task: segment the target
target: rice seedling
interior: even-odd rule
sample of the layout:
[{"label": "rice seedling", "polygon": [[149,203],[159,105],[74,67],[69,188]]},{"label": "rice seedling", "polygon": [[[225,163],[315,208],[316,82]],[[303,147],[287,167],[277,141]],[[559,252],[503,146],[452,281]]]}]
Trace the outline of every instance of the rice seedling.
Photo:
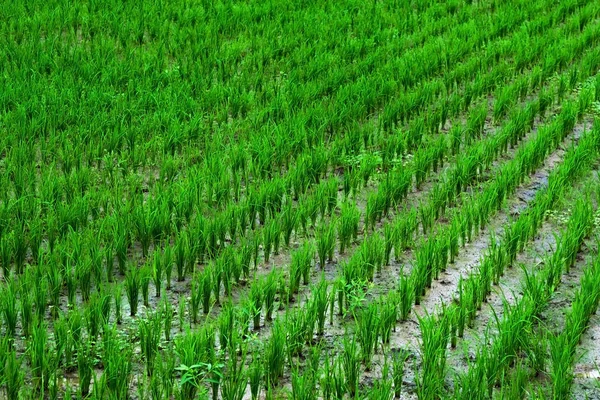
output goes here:
[{"label": "rice seedling", "polygon": [[323,364],[321,377],[319,382],[322,394],[322,398],[327,400],[331,400],[333,393],[333,371],[334,365],[330,357],[329,352],[326,352]]},{"label": "rice seedling", "polygon": [[160,298],[161,294],[161,290],[164,271],[164,268],[162,262],[161,257],[159,252],[155,252],[154,255],[152,267],[152,279],[155,287],[156,293],[156,298]]},{"label": "rice seedling", "polygon": [[380,380],[376,380],[373,385],[373,390],[369,394],[368,398],[373,399],[389,400],[389,399],[393,398],[392,382],[386,379],[382,379]]},{"label": "rice seedling", "polygon": [[26,239],[25,227],[22,223],[18,223],[15,229],[12,239],[13,239],[12,248],[16,270],[17,275],[22,275],[24,270],[26,253],[29,246]]},{"label": "rice seedling", "polygon": [[279,255],[280,246],[281,242],[281,234],[282,234],[280,225],[277,221],[273,219],[271,222],[269,229],[271,230],[271,235],[273,242],[273,251],[275,255]]},{"label": "rice seedling", "polygon": [[67,294],[68,308],[73,308],[76,302],[77,281],[75,277],[69,262],[68,262],[65,268],[64,278],[65,284],[67,290]]},{"label": "rice seedling", "polygon": [[274,268],[266,277],[263,283],[262,292],[264,297],[265,311],[265,321],[272,321],[272,315],[274,310],[277,291],[277,283],[279,279],[280,271]]},{"label": "rice seedling", "polygon": [[155,358],[158,350],[162,327],[162,322],[160,318],[161,314],[159,313],[154,313],[156,314],[150,315],[146,318],[139,320],[138,325],[141,351],[146,363],[146,372],[148,376],[153,375]]},{"label": "rice seedling", "polygon": [[22,334],[25,338],[29,337],[30,331],[34,316],[33,315],[33,307],[30,292],[21,284],[20,293],[20,306],[21,322]]},{"label": "rice seedling", "polygon": [[50,383],[48,389],[48,395],[49,399],[54,400],[58,400],[58,393],[59,389],[58,378],[55,372],[51,375],[50,379]]},{"label": "rice seedling", "polygon": [[82,334],[82,314],[79,312],[74,310],[69,312],[67,319],[69,330],[67,331],[69,336],[69,340],[68,341],[67,346],[73,345],[74,346],[81,342]]},{"label": "rice seedling", "polygon": [[425,204],[421,204],[419,208],[419,216],[424,235],[426,234],[432,229],[435,217],[434,210],[433,208],[428,206]]},{"label": "rice seedling", "polygon": [[343,399],[347,391],[346,383],[345,374],[343,367],[341,363],[341,359],[336,359],[336,360],[332,369],[331,377],[333,390],[333,398],[337,400]]},{"label": "rice seedling", "polygon": [[317,398],[316,383],[312,374],[308,373],[302,373],[298,370],[298,366],[294,368],[296,369],[292,371],[292,385],[291,398],[295,400],[312,400]]},{"label": "rice seedling", "polygon": [[422,370],[417,383],[417,392],[420,398],[435,398],[443,395],[446,370],[446,354],[449,335],[449,330],[448,319],[444,314],[440,317],[430,316],[419,317],[419,321],[422,337],[421,348]]},{"label": "rice seedling", "polygon": [[103,284],[98,288],[98,304],[99,312],[101,319],[101,324],[103,325],[108,324],[110,318],[112,306],[111,307],[112,301],[112,297],[110,293],[109,294],[110,287]]},{"label": "rice seedling", "polygon": [[15,338],[18,315],[17,290],[16,281],[9,281],[3,288],[2,292],[0,292],[2,299],[2,311],[6,328],[6,334],[13,338]]},{"label": "rice seedling", "polygon": [[167,245],[164,249],[162,258],[161,262],[164,267],[165,276],[166,280],[166,289],[171,291],[172,285],[172,271],[173,267],[172,254],[171,246]]},{"label": "rice seedling", "polygon": [[192,282],[192,287],[189,306],[190,326],[193,324],[197,324],[200,305],[202,297],[202,284],[201,279],[196,278]]},{"label": "rice seedling", "polygon": [[414,290],[411,286],[411,282],[410,278],[402,274],[401,274],[399,282],[398,291],[399,316],[401,321],[405,321],[408,319],[412,306],[414,300],[416,304],[415,296],[416,292]]},{"label": "rice seedling", "polygon": [[129,344],[125,343],[118,337],[115,328],[108,326],[104,331],[102,343],[103,343],[103,358],[104,370],[103,379],[106,387],[111,394],[117,398],[122,398],[127,396],[128,389],[131,377],[132,364],[131,357],[131,348]]},{"label": "rice seedling", "polygon": [[[164,396],[167,398],[170,398],[173,392],[176,385],[175,384],[174,374],[175,368],[175,356],[172,351],[160,353],[159,355],[157,365],[159,366],[161,386],[164,392]],[[155,375],[153,377],[159,378]],[[170,351],[172,348],[169,348]]]},{"label": "rice seedling", "polygon": [[341,206],[337,229],[339,244],[339,252],[343,254],[346,248],[350,245],[351,241],[356,239],[358,232],[358,227],[361,215],[360,211],[355,204],[348,201],[345,201]]},{"label": "rice seedling", "polygon": [[32,378],[35,390],[39,392],[43,392],[47,389],[51,372],[51,356],[50,347],[48,344],[48,336],[46,323],[42,321],[37,321],[33,326],[31,338],[29,339],[27,352],[29,357],[29,361],[31,368]]},{"label": "rice seedling", "polygon": [[228,247],[222,254],[225,272],[226,270],[228,277],[226,277],[226,292],[227,296],[231,296],[231,290],[234,285],[239,285],[242,281],[242,274],[246,272],[244,272],[244,268],[248,269],[242,265],[241,255],[234,252],[232,247]]},{"label": "rice seedling", "polygon": [[159,320],[161,320],[165,334],[165,339],[168,343],[171,339],[171,332],[174,313],[173,308],[170,301],[165,300],[160,303],[160,312],[161,312]]},{"label": "rice seedling", "polygon": [[[148,393],[149,391],[148,397],[149,397],[153,400],[160,399],[164,398],[165,394],[165,392],[160,379],[157,375],[153,375],[150,379],[150,381],[148,385]],[[141,398],[141,393],[140,396]]]},{"label": "rice seedling", "polygon": [[205,386],[207,378],[204,369],[207,365],[205,364],[196,364],[190,367],[182,365],[176,369],[182,372],[182,376],[180,384],[182,388],[180,392],[176,392],[178,400],[179,399],[189,398],[187,397],[192,398],[196,396],[203,398],[208,398],[208,390]]},{"label": "rice seedling", "polygon": [[394,397],[399,398],[402,392],[403,382],[405,370],[405,364],[409,356],[408,351],[401,349],[399,351],[393,353],[392,358],[392,376],[394,392]]},{"label": "rice seedling", "polygon": [[304,284],[308,284],[311,269],[313,265],[315,254],[315,249],[311,242],[306,242],[303,246],[299,248],[291,254],[290,271],[290,290],[292,293],[296,293],[299,287],[301,277]]},{"label": "rice seedling", "polygon": [[252,245],[252,258],[255,271],[258,267],[258,262],[260,250],[261,241],[259,237],[257,236],[258,237],[253,237],[251,241]]},{"label": "rice seedling", "polygon": [[206,269],[200,273],[198,281],[198,286],[197,291],[199,296],[201,290],[201,295],[203,311],[204,314],[208,314],[211,306],[211,294],[214,289],[213,284],[213,276],[210,270]]},{"label": "rice seedling", "polygon": [[5,280],[10,276],[10,274],[12,263],[12,246],[10,242],[9,243],[10,237],[9,235],[5,235],[0,238],[0,259],[2,266],[3,276]]},{"label": "rice seedling", "polygon": [[39,268],[37,268],[34,273],[36,275],[29,278],[34,279],[37,284],[33,285],[34,280],[29,283],[33,289],[34,301],[37,319],[42,321],[45,316],[47,305],[48,284],[45,276],[42,276]]},{"label": "rice seedling", "polygon": [[528,380],[528,371],[523,362],[519,362],[515,367],[511,375],[507,378],[503,378],[503,382],[501,384],[501,398],[522,398],[531,392],[527,386]]},{"label": "rice seedling", "polygon": [[53,262],[48,264],[47,279],[49,286],[50,297],[51,305],[51,311],[53,316],[56,317],[58,313],[60,305],[60,299],[61,291],[63,284],[63,275],[61,270],[58,265]]},{"label": "rice seedling", "polygon": [[365,229],[371,231],[375,229],[377,223],[382,219],[383,215],[384,207],[380,193],[370,193],[367,199],[367,203],[365,211]]},{"label": "rice seedling", "polygon": [[360,358],[356,343],[353,337],[352,339],[345,335],[343,341],[343,349],[341,357],[341,363],[344,371],[343,375],[345,380],[343,387],[348,395],[353,399],[358,393],[358,386],[360,379]]},{"label": "rice seedling", "polygon": [[306,365],[306,370],[313,378],[317,382],[319,375],[322,355],[323,351],[323,347],[322,343],[318,343],[315,345],[310,347]]},{"label": "rice seedling", "polygon": [[[235,336],[234,338],[235,333],[234,328],[235,328],[236,316],[234,306],[230,303],[232,302],[228,302],[223,305],[223,309],[219,317],[218,323],[219,329],[219,341],[221,350],[224,351],[237,344],[234,342]],[[231,350],[235,350],[235,348],[231,348]]]},{"label": "rice seedling", "polygon": [[383,265],[387,267],[390,263],[391,254],[394,246],[398,240],[396,236],[397,232],[389,223],[384,226],[384,256]]},{"label": "rice seedling", "polygon": [[327,261],[333,261],[333,254],[335,246],[335,223],[333,222],[328,224],[322,223],[319,227],[316,234],[316,245],[319,258],[319,264],[322,271],[325,267]]},{"label": "rice seedling", "polygon": [[[339,279],[335,281],[334,286],[334,293],[336,293],[337,294],[336,299],[338,306],[338,315],[341,315],[340,316],[344,314],[344,297],[346,285],[345,281],[343,279]],[[331,318],[333,321],[333,316]]]},{"label": "rice seedling", "polygon": [[226,365],[226,372],[223,377],[221,385],[221,395],[224,400],[242,400],[244,396],[248,379],[247,373],[245,367],[245,354],[243,354],[240,361],[238,361],[237,357],[231,357]]},{"label": "rice seedling", "polygon": [[86,343],[81,343],[77,351],[77,367],[79,379],[79,392],[81,397],[84,398],[88,396],[90,390],[90,386],[92,378],[93,370],[93,360],[90,345]]},{"label": "rice seedling", "polygon": [[389,346],[392,329],[395,331],[395,325],[397,321],[398,311],[398,304],[399,298],[395,292],[390,292],[386,297],[382,297],[379,301],[380,314],[378,331],[382,342],[382,346]]},{"label": "rice seedling", "polygon": [[361,315],[355,315],[356,324],[358,329],[357,334],[357,338],[360,345],[361,353],[361,360],[365,365],[367,371],[371,370],[372,357],[377,343],[379,323],[378,306],[376,303],[371,303],[359,313]]},{"label": "rice seedling", "polygon": [[245,297],[242,302],[241,307],[237,307],[235,315],[237,324],[241,329],[242,337],[248,337],[249,335],[250,323],[254,316],[253,311],[253,305],[249,297]]},{"label": "rice seedling", "polygon": [[140,272],[138,268],[131,265],[125,277],[125,285],[126,293],[130,308],[130,314],[133,318],[136,316],[138,307],[140,286],[142,285]]},{"label": "rice seedling", "polygon": [[6,388],[6,392],[7,399],[18,399],[24,380],[24,374],[22,368],[22,358],[17,357],[16,350],[13,349],[8,351],[4,367],[3,374],[4,379],[3,380]]},{"label": "rice seedling", "polygon": [[180,296],[179,299],[178,306],[178,310],[179,330],[180,333],[183,332],[184,323],[185,319],[186,301],[185,296]]},{"label": "rice seedling", "polygon": [[122,303],[123,295],[122,297],[123,288],[122,284],[114,284],[113,286],[112,293],[114,297],[115,309],[115,318],[117,325],[121,324],[123,319],[122,314]]},{"label": "rice seedling", "polygon": [[325,328],[326,316],[328,305],[331,300],[328,291],[328,284],[323,275],[322,274],[320,281],[316,286],[312,288],[311,293],[311,298],[312,302],[308,308],[314,311],[317,321],[317,335],[321,337],[324,333]]},{"label": "rice seedling", "polygon": [[528,357],[530,366],[536,375],[542,373],[546,370],[546,366],[548,357],[547,354],[548,350],[547,345],[548,340],[546,339],[545,334],[540,334],[538,338],[540,340],[530,340],[525,347],[525,351]]},{"label": "rice seedling", "polygon": [[113,246],[118,263],[119,272],[123,275],[127,272],[127,253],[128,243],[130,239],[127,229],[124,224],[120,219],[117,219],[118,223],[115,227],[115,230],[113,238]]},{"label": "rice seedling", "polygon": [[275,240],[275,236],[279,234],[279,231],[275,227],[275,221],[273,221],[269,226],[262,229],[263,237],[263,251],[264,259],[265,263],[269,263],[271,253],[273,250]]},{"label": "rice seedling", "polygon": [[106,245],[104,249],[104,253],[105,265],[107,280],[110,282],[112,282],[114,278],[114,260],[113,247],[110,245]]},{"label": "rice seedling", "polygon": [[174,250],[176,268],[177,272],[177,280],[180,282],[184,280],[186,275],[186,260],[188,257],[189,251],[189,247],[188,236],[185,234],[181,234],[178,241],[176,242]]},{"label": "rice seedling", "polygon": [[[315,327],[317,323],[318,317],[317,313],[313,310],[308,310],[312,312],[305,312],[303,320],[304,344],[312,346],[314,338]],[[317,306],[315,305],[312,307],[314,308]],[[315,347],[310,347],[313,348]]]},{"label": "rice seedling", "polygon": [[72,357],[72,345],[70,342],[70,337],[68,333],[69,326],[68,325],[68,321],[65,315],[62,315],[54,321],[54,337],[56,356],[56,364],[59,366],[67,366],[71,365]]},{"label": "rice seedling", "polygon": [[261,359],[256,356],[255,355],[249,367],[248,372],[249,383],[251,395],[252,400],[257,400],[260,394],[261,384],[263,376],[263,363]]},{"label": "rice seedling", "polygon": [[[211,285],[212,291],[214,298],[215,304],[220,304],[220,295],[224,272],[222,268],[222,264],[216,263],[211,264],[205,269],[204,274],[206,276],[210,276],[210,278],[205,278],[205,282],[209,282]],[[207,283],[203,283],[203,287],[204,285]]]},{"label": "rice seedling", "polygon": [[286,328],[281,321],[276,320],[273,325],[272,333],[265,345],[264,352],[264,367],[265,378],[269,385],[275,385],[283,375],[287,353],[286,348]]},{"label": "rice seedling", "polygon": [[143,303],[144,307],[148,308],[150,307],[149,292],[150,281],[152,280],[152,271],[149,266],[145,265],[139,269],[140,279],[140,285],[142,296]]},{"label": "rice seedling", "polygon": [[552,394],[554,398],[567,397],[571,394],[575,377],[574,364],[576,357],[576,346],[580,344],[581,336],[587,327],[591,316],[597,309],[600,298],[594,289],[599,277],[598,270],[599,263],[596,257],[585,270],[580,282],[580,288],[575,294],[575,298],[566,317],[564,330],[556,334],[549,333],[548,341],[542,336],[533,340],[542,339],[540,343],[549,343],[550,351],[551,368],[550,375],[552,379]]},{"label": "rice seedling", "polygon": [[286,335],[286,341],[287,339],[286,347],[289,353],[289,358],[290,362],[293,357],[301,356],[302,355],[305,339],[308,334],[309,317],[311,313],[303,310],[299,310],[295,309],[286,313],[285,323]]},{"label": "rice seedling", "polygon": [[356,272],[360,278],[372,282],[374,278],[375,271],[380,272],[384,261],[384,254],[385,248],[383,239],[378,235],[371,235],[364,240],[361,245],[358,251],[350,262],[355,262],[359,265],[354,265]]},{"label": "rice seedling", "polygon": [[250,290],[249,301],[250,299],[252,318],[253,320],[254,330],[260,330],[260,324],[262,307],[264,302],[263,291],[263,287],[264,285],[262,281],[257,280],[252,283]]},{"label": "rice seedling", "polygon": [[100,295],[94,294],[91,299],[84,311],[85,321],[88,333],[92,340],[96,340],[102,325],[101,304]]},{"label": "rice seedling", "polygon": [[91,291],[91,265],[86,262],[76,264],[76,269],[75,273],[76,275],[76,279],[79,283],[80,291],[81,291],[82,299],[86,302],[89,300]]}]

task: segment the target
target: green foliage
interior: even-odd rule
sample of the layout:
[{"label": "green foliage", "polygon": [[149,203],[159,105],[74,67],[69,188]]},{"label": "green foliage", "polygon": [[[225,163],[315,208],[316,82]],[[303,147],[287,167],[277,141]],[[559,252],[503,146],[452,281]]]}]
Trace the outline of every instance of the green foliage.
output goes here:
[{"label": "green foliage", "polygon": [[419,323],[421,331],[421,349],[422,367],[417,383],[417,391],[419,398],[438,398],[443,396],[447,357],[446,354],[449,335],[449,322],[446,313],[439,317],[435,316],[429,316],[419,317]]},{"label": "green foliage", "polygon": [[263,282],[259,280],[255,280],[252,284],[250,291],[250,299],[251,312],[253,320],[254,329],[256,330],[260,329],[261,312],[264,301],[263,292]]},{"label": "green foliage", "polygon": [[287,352],[286,349],[286,336],[285,327],[281,321],[276,320],[273,325],[271,337],[266,342],[264,350],[264,359],[263,357],[265,378],[268,385],[276,385],[283,376]]},{"label": "green foliage", "polygon": [[316,380],[315,382],[314,376],[306,371],[299,371],[296,367],[296,369],[292,371],[292,384],[291,399],[296,400],[313,400],[317,399]]},{"label": "green foliage", "polygon": [[139,271],[140,275],[140,282],[142,295],[143,303],[146,308],[149,308],[150,304],[149,299],[149,286],[152,279],[152,269],[147,265],[143,265],[145,266],[140,267]]},{"label": "green foliage", "polygon": [[125,277],[125,285],[127,298],[130,306],[130,316],[136,316],[138,307],[140,286],[142,285],[142,278],[139,269],[135,266],[131,265]]},{"label": "green foliage", "polygon": [[342,365],[344,373],[345,382],[343,387],[350,397],[354,398],[357,394],[360,377],[360,358],[355,339],[354,338],[350,338],[346,335],[343,340],[343,350],[341,355]]},{"label": "green foliage", "polygon": [[274,310],[277,291],[277,284],[279,280],[280,271],[274,268],[267,276],[264,282],[262,287],[265,305],[265,321],[272,321],[272,315]]},{"label": "green foliage", "polygon": [[24,380],[24,374],[22,368],[22,358],[17,357],[16,350],[13,349],[8,351],[8,355],[6,357],[6,363],[3,367],[4,375],[4,380],[6,387],[6,395],[8,399],[18,399]]},{"label": "green foliage", "polygon": [[263,376],[263,364],[260,358],[255,355],[249,367],[248,373],[249,383],[251,395],[252,400],[258,399],[260,393],[261,383]]},{"label": "green foliage", "polygon": [[[281,381],[291,383],[290,398],[316,397],[317,384],[327,400],[344,396],[388,399],[401,388],[405,359],[386,364],[365,390],[359,390],[361,358],[368,366],[380,338],[386,354],[397,319],[409,321],[412,304],[420,304],[447,268],[454,268],[462,246],[479,238],[517,191],[571,135],[577,137],[536,197],[502,228],[477,265],[461,279],[454,302],[440,314],[423,319],[422,363],[414,364],[419,397],[522,397],[529,371],[548,369],[555,397],[566,397],[572,381],[573,350],[594,308],[591,278],[584,282],[560,335],[539,335],[539,346],[531,335],[544,308],[576,260],[590,231],[591,210],[574,201],[573,216],[549,258],[522,278],[522,299],[499,318],[495,343],[479,349],[467,373],[458,377],[455,394],[445,392],[442,341],[455,348],[466,327],[473,326],[491,291],[539,231],[546,214],[597,161],[599,131],[579,133],[600,97],[599,5],[595,2],[510,1],[506,2],[366,2],[361,10],[348,3],[274,1],[265,5],[243,2],[216,4],[190,2],[117,4],[110,3],[77,4],[33,2],[11,8],[10,23],[0,26],[4,90],[0,98],[1,119],[0,264],[2,275],[0,310],[4,336],[0,365],[6,398],[69,398],[58,377],[77,371],[81,397],[107,399],[148,398],[192,398],[208,396],[241,399],[248,377],[253,400],[266,385],[265,398],[273,398]],[[341,349],[335,346],[320,375],[320,340],[330,337],[324,325],[328,306],[335,343],[338,326],[355,328]],[[369,289],[380,295],[380,279],[395,269],[398,262],[412,269],[400,276],[399,288],[374,299]],[[122,316],[122,290],[138,323]],[[143,362],[151,376],[129,384]],[[270,323],[277,308],[287,310],[287,319]],[[181,334],[169,337],[176,311]],[[141,356],[130,333],[137,324]],[[268,264],[289,263],[289,275]],[[313,273],[316,257],[325,275],[320,278]],[[337,241],[341,265],[333,265]],[[195,329],[182,332],[188,316]],[[216,320],[221,354],[215,351]],[[159,302],[150,299],[151,281]],[[141,294],[145,315],[137,314]],[[246,375],[246,352],[253,358]],[[96,379],[90,367],[104,369]],[[170,303],[179,296],[178,311]],[[158,344],[164,328],[166,343]],[[550,348],[550,365],[543,355]]]},{"label": "green foliage", "polygon": [[323,274],[317,285],[312,288],[311,293],[311,302],[308,308],[316,316],[317,322],[317,335],[321,336],[324,334],[326,318],[326,314],[328,306],[331,301],[331,296],[328,292],[328,284]]},{"label": "green foliage", "polygon": [[89,394],[90,384],[92,379],[93,369],[93,362],[91,350],[91,346],[83,342],[79,347],[77,351],[77,367],[79,379],[79,388],[81,397],[85,398]]},{"label": "green foliage", "polygon": [[400,397],[402,390],[404,376],[405,370],[405,364],[409,356],[409,354],[406,350],[400,349],[400,351],[393,353],[392,358],[392,376],[394,387],[394,395],[397,399]]},{"label": "green foliage", "polygon": [[146,371],[148,376],[153,376],[155,360],[158,349],[162,327],[161,315],[160,312],[139,320],[138,324],[139,328],[140,348],[146,363]]},{"label": "green foliage", "polygon": [[379,325],[377,330],[383,346],[389,345],[392,330],[395,330],[398,313],[398,306],[399,298],[396,292],[391,292],[386,296],[381,298],[378,302],[379,314]]},{"label": "green foliage", "polygon": [[237,357],[231,357],[226,365],[226,372],[223,377],[221,385],[221,395],[224,400],[242,400],[244,396],[248,379],[247,372],[245,368],[245,352],[239,362]]},{"label": "green foliage", "polygon": [[378,313],[379,307],[377,303],[371,303],[358,314],[354,316],[357,326],[357,339],[360,344],[361,353],[361,359],[364,363],[367,371],[371,369],[372,358],[377,342],[379,323],[379,317]]},{"label": "green foliage", "polygon": [[335,223],[333,222],[327,223],[323,222],[318,228],[316,234],[316,242],[317,250],[319,258],[319,264],[322,271],[325,267],[326,261],[332,261],[335,247]]},{"label": "green foliage", "polygon": [[154,255],[152,267],[152,279],[155,287],[156,293],[156,298],[160,298],[161,294],[162,284],[164,273],[164,266],[162,262],[161,256],[159,252],[155,252]]},{"label": "green foliage", "polygon": [[[298,292],[301,278],[304,284],[308,284],[311,269],[314,263],[315,251],[314,245],[310,242],[305,242],[303,245],[291,254],[290,271],[290,294],[294,294]],[[321,257],[320,252],[318,257]]]},{"label": "green foliage", "polygon": [[27,352],[29,356],[29,362],[31,366],[31,370],[34,387],[35,390],[43,392],[47,389],[52,370],[51,369],[51,349],[48,342],[48,328],[45,322],[41,321],[37,321],[33,327],[31,337],[28,342],[28,348]]},{"label": "green foliage", "polygon": [[340,215],[338,222],[337,230],[339,242],[339,250],[342,255],[346,249],[351,243],[351,241],[356,239],[358,234],[358,228],[361,214],[359,209],[354,203],[347,201],[341,204]]},{"label": "green foliage", "polygon": [[399,315],[401,320],[405,321],[408,319],[412,306],[414,299],[415,292],[411,286],[411,280],[406,275],[401,275],[400,278],[398,290],[399,299]]},{"label": "green foliage", "polygon": [[3,290],[0,293],[2,309],[2,315],[3,313],[6,329],[6,334],[13,338],[15,338],[18,315],[17,290],[16,281],[9,281],[8,284],[2,287]]},{"label": "green foliage", "polygon": [[121,324],[122,322],[122,296],[123,286],[120,284],[116,284],[113,286],[113,290],[112,292],[114,297],[115,307],[115,319],[117,324]]}]

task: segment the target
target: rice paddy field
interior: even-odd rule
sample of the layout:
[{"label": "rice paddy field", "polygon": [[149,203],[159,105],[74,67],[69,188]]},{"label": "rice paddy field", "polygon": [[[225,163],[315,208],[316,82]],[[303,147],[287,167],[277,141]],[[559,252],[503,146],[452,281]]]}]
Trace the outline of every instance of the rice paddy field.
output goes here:
[{"label": "rice paddy field", "polygon": [[96,1],[32,0],[2,4],[0,17],[0,399],[188,400],[493,399],[600,399],[600,235],[600,2],[581,0],[362,0],[318,1],[250,0]]}]

